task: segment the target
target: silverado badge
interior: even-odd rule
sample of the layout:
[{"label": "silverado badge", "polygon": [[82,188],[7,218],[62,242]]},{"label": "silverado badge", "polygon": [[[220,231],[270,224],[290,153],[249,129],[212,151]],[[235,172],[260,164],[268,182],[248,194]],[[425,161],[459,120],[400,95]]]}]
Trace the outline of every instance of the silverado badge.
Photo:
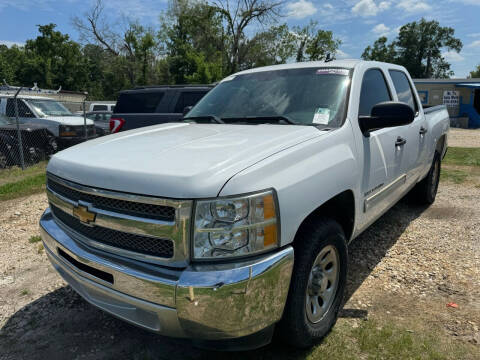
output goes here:
[{"label": "silverado badge", "polygon": [[78,205],[77,206],[73,208],[73,215],[77,218],[83,223],[88,224],[95,221],[96,214],[94,212],[90,212],[86,206]]}]

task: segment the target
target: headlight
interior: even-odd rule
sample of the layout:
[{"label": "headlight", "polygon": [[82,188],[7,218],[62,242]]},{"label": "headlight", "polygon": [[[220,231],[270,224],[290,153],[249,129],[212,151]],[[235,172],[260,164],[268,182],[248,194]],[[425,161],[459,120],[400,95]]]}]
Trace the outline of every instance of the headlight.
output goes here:
[{"label": "headlight", "polygon": [[194,229],[193,254],[195,259],[207,259],[242,256],[263,252],[279,246],[277,211],[274,192],[270,190],[255,194],[237,197],[197,201],[195,210]]},{"label": "headlight", "polygon": [[59,128],[59,136],[62,137],[67,137],[76,136],[76,131],[74,127],[70,126],[61,125]]}]

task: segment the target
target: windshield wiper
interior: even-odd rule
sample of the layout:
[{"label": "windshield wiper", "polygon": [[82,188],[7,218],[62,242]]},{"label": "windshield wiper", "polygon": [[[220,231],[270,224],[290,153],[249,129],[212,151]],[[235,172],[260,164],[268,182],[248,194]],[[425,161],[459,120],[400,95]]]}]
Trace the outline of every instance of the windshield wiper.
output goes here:
[{"label": "windshield wiper", "polygon": [[203,115],[203,116],[185,117],[181,120],[183,121],[188,120],[194,120],[192,121],[206,119],[212,120],[216,123],[221,124],[225,124],[225,123],[222,119],[215,115]]}]

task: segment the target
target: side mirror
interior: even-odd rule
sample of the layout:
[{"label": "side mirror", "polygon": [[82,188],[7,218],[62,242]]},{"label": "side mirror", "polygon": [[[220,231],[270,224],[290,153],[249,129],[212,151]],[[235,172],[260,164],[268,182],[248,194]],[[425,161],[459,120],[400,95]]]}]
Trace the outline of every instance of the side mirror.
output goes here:
[{"label": "side mirror", "polygon": [[365,137],[369,137],[370,131],[383,128],[407,125],[413,122],[415,116],[414,111],[407,103],[389,101],[387,102],[383,102],[378,104],[373,107],[370,116],[359,116],[359,122],[360,128]]},{"label": "side mirror", "polygon": [[192,106],[186,106],[183,110],[183,116],[184,116],[194,107]]}]

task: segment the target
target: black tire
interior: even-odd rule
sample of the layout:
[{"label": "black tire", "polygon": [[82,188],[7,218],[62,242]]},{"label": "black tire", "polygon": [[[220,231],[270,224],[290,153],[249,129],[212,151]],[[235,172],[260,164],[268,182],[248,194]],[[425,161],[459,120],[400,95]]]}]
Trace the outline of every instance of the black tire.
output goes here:
[{"label": "black tire", "polygon": [[[301,232],[297,237],[294,244],[295,259],[291,282],[283,317],[278,328],[280,337],[290,345],[300,348],[306,348],[310,347],[327,335],[336,322],[343,298],[346,283],[348,256],[347,242],[342,227],[336,222],[327,218],[321,218],[303,225]],[[339,266],[338,271],[338,282],[331,303],[319,321],[313,324],[309,319],[306,308],[308,298],[307,291],[310,291],[309,282],[313,265],[320,253],[325,249],[331,249],[332,245],[336,249]]]},{"label": "black tire", "polygon": [[415,202],[422,205],[428,205],[432,204],[435,200],[438,188],[440,176],[441,166],[441,157],[439,153],[435,152],[434,158],[430,169],[426,177],[415,186],[412,192],[412,195]]},{"label": "black tire", "polygon": [[0,169],[4,169],[8,167],[9,163],[7,154],[6,153],[3,149],[0,148]]}]

